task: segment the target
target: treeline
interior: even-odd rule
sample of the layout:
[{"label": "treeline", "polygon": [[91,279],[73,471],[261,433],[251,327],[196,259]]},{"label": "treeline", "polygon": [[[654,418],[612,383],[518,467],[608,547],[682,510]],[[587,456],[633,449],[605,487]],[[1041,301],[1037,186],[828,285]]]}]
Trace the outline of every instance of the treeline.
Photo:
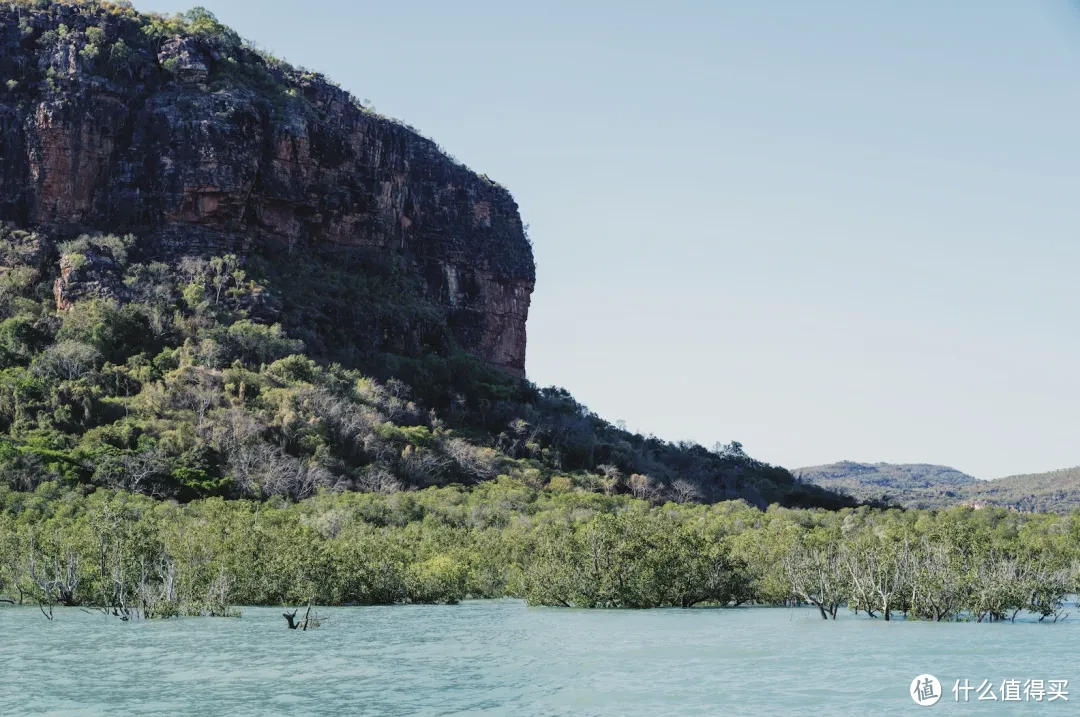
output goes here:
[{"label": "treeline", "polygon": [[1009,621],[1024,609],[1052,622],[1065,618],[1065,597],[1078,591],[1080,516],[1026,515],[995,509],[955,508],[939,512],[861,509],[830,511],[772,508],[764,513],[740,501],[707,505],[654,504],[625,495],[608,495],[568,487],[539,489],[506,477],[470,488],[453,486],[390,494],[324,493],[300,502],[203,499],[183,505],[120,491],[73,492],[50,482],[29,493],[0,490],[0,592],[17,602],[131,608],[149,616],[228,613],[230,605],[455,603],[465,598],[520,597],[534,605],[600,608],[691,607],[697,605],[816,605],[822,618],[835,617],[842,608],[886,621],[898,615],[921,620]]}]

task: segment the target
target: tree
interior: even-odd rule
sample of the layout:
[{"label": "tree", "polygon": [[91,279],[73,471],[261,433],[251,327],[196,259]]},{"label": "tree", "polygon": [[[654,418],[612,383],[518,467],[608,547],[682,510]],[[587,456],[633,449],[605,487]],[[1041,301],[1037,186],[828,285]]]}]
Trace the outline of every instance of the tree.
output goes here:
[{"label": "tree", "polygon": [[658,491],[654,482],[648,475],[638,474],[632,474],[628,480],[628,485],[632,495],[636,498],[644,500],[652,500]]},{"label": "tree", "polygon": [[678,478],[671,483],[670,488],[670,492],[672,497],[676,502],[681,503],[695,502],[701,499],[701,490],[695,483],[683,478]]},{"label": "tree", "polygon": [[602,464],[596,467],[600,474],[600,484],[605,494],[610,495],[617,489],[622,480],[622,474],[616,466],[608,464]]},{"label": "tree", "polygon": [[105,454],[99,461],[95,471],[95,478],[110,487],[135,492],[141,492],[148,487],[151,479],[165,472],[168,464],[163,453],[158,447],[154,446],[135,451]]},{"label": "tree", "polygon": [[876,612],[880,612],[885,621],[890,621],[893,610],[900,607],[907,591],[909,580],[910,555],[907,540],[897,543],[874,533],[861,535],[857,541],[845,544],[840,558],[850,577],[853,606],[865,610],[869,616],[874,617]]},{"label": "tree", "polygon": [[969,604],[972,588],[968,578],[971,569],[968,557],[954,545],[938,540],[932,541],[929,536],[923,536],[919,544],[919,549],[913,552],[910,566],[912,575],[910,608],[911,616],[915,618],[942,621],[952,619]]},{"label": "tree", "polygon": [[782,560],[783,569],[795,598],[813,605],[818,608],[822,619],[836,618],[839,606],[845,603],[849,594],[849,575],[845,573],[840,556],[838,547],[833,541],[820,546],[808,546],[799,540]]},{"label": "tree", "polygon": [[54,379],[71,381],[79,379],[96,368],[102,357],[99,351],[88,344],[71,340],[60,342],[49,347],[34,360],[33,369],[38,375]]}]

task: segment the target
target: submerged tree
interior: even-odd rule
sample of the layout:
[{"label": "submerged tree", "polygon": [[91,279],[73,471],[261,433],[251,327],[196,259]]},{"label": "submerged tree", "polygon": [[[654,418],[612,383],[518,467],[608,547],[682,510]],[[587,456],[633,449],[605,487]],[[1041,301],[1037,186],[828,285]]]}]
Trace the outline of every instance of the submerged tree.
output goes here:
[{"label": "submerged tree", "polygon": [[823,546],[810,547],[799,543],[783,559],[783,568],[792,590],[792,594],[798,599],[817,607],[823,619],[836,618],[838,608],[848,600],[850,582],[842,564],[837,546],[831,543]]}]

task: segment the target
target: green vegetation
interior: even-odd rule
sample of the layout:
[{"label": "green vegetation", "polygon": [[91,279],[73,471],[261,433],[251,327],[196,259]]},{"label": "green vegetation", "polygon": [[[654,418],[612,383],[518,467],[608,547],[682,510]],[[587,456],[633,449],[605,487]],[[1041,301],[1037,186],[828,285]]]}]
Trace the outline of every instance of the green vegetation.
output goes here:
[{"label": "green vegetation", "polygon": [[[0,484],[31,491],[44,482],[123,489],[185,501],[208,496],[304,499],[323,489],[391,491],[437,485],[478,483],[504,474],[539,488],[551,483],[607,493],[630,493],[653,501],[747,499],[754,503],[838,507],[852,504],[821,489],[797,483],[787,471],[752,460],[735,444],[710,451],[692,444],[672,444],[619,430],[587,411],[561,389],[538,389],[457,351],[445,332],[445,312],[430,302],[396,257],[346,251],[328,257],[284,255],[251,258],[183,256],[169,264],[146,260],[136,236],[86,235],[56,245],[33,233],[0,228],[0,434]],[[416,337],[402,344],[385,337]],[[54,286],[64,308],[57,312]]]},{"label": "green vegetation", "polygon": [[[402,326],[437,326],[444,321],[394,257],[347,251],[328,256],[184,256],[167,263],[151,260],[136,236],[86,235],[56,244],[34,232],[0,227],[0,589],[20,601],[95,606],[122,616],[228,615],[233,604],[455,602],[467,596],[523,595],[535,604],[643,607],[750,599],[745,562],[694,516],[699,507],[679,512],[673,503],[745,498],[755,503],[842,507],[846,501],[747,456],[738,443],[708,449],[635,435],[605,423],[558,388],[540,389],[458,352],[443,333],[406,347],[378,342],[377,337],[402,334]],[[761,514],[740,502],[746,516]]]},{"label": "green vegetation", "polygon": [[811,603],[828,619],[844,607],[880,619],[1001,621],[1027,609],[1052,622],[1065,618],[1064,598],[1077,590],[1080,516],[1024,515],[999,509],[953,508],[942,512],[859,509],[832,511],[773,508],[764,513],[740,501],[706,505],[654,504],[625,495],[606,495],[566,486],[537,489],[518,479],[503,478],[469,488],[454,486],[396,493],[324,493],[299,502],[204,499],[183,505],[116,490],[67,490],[50,482],[29,493],[0,489],[0,591],[19,601],[110,607],[122,604],[154,617],[181,614],[228,614],[234,604],[352,604],[453,603],[467,597],[518,596],[535,605],[616,608],[671,606]]},{"label": "green vegetation", "polygon": [[[1065,595],[1077,589],[1079,518],[988,510],[879,511],[747,456],[738,442],[705,447],[633,434],[603,421],[559,387],[540,388],[464,354],[452,336],[484,328],[468,310],[454,311],[430,298],[410,257],[379,249],[298,252],[286,245],[241,257],[218,249],[201,256],[198,229],[175,226],[152,247],[138,237],[97,234],[47,236],[0,225],[0,590],[21,602],[93,606],[124,616],[230,615],[234,604],[454,603],[466,597],[519,596],[536,605],[619,608],[670,606],[812,603],[826,619],[843,606],[881,618],[1002,620],[1025,608],[1058,621]],[[313,76],[254,49],[202,8],[171,16],[136,13],[128,3],[16,1],[0,25],[12,51],[0,55],[0,75],[20,112],[59,92],[84,93],[87,79],[137,95],[168,88],[180,109],[227,90],[270,108],[306,110]],[[858,493],[859,481],[832,484],[883,502],[897,490],[975,490],[966,476],[911,465],[893,473],[878,467],[880,493]]]},{"label": "green vegetation", "polygon": [[[6,4],[17,18],[15,28],[20,37],[33,40],[36,56],[0,54],[0,79],[12,91],[19,87],[29,96],[62,92],[85,77],[103,77],[122,83],[138,80],[145,90],[158,84],[182,81],[181,62],[177,56],[158,56],[166,43],[175,38],[190,39],[209,59],[209,75],[206,86],[213,91],[236,88],[256,91],[277,110],[288,108],[305,112],[309,107],[300,88],[318,84],[337,88],[343,99],[365,113],[420,134],[416,129],[398,120],[378,113],[368,100],[360,100],[343,91],[323,75],[294,66],[241,38],[235,31],[221,23],[211,12],[201,7],[172,15],[138,11],[126,0],[10,0]],[[55,67],[70,53],[79,58],[62,77],[55,74]]]},{"label": "green vegetation", "polygon": [[251,84],[275,94],[284,93],[285,77],[300,76],[300,71],[269,57],[247,44],[232,30],[222,24],[204,7],[173,15],[137,12],[130,3],[89,0],[53,1],[19,0],[9,4],[17,20],[18,33],[24,38],[32,40],[37,49],[38,62],[27,62],[25,57],[0,57],[0,72],[34,92],[49,88],[56,91],[61,81],[56,78],[46,78],[45,73],[54,64],[51,56],[71,52],[80,58],[70,75],[66,71],[62,83],[77,82],[80,75],[101,76],[120,81],[138,78],[156,83],[172,80],[177,68],[177,57],[158,57],[165,43],[177,37],[189,38],[220,61],[215,61],[213,79],[219,87],[231,84]]}]

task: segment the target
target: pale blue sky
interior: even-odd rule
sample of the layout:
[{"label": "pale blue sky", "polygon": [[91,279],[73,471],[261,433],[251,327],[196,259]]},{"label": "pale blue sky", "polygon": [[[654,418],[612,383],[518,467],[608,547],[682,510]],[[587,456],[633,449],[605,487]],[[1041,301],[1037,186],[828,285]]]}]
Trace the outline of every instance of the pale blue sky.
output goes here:
[{"label": "pale blue sky", "polygon": [[[790,467],[841,460],[943,463],[984,478],[1080,464],[1080,240],[1080,7],[1072,0],[814,0],[657,2],[355,1],[204,0],[203,4],[247,38],[298,65],[322,71],[377,109],[420,128],[466,164],[511,188],[534,239],[539,278],[529,322],[528,375],[539,384],[561,384],[601,415],[667,439],[742,441],[753,456]],[[186,10],[177,0],[140,0],[141,10]]]}]

